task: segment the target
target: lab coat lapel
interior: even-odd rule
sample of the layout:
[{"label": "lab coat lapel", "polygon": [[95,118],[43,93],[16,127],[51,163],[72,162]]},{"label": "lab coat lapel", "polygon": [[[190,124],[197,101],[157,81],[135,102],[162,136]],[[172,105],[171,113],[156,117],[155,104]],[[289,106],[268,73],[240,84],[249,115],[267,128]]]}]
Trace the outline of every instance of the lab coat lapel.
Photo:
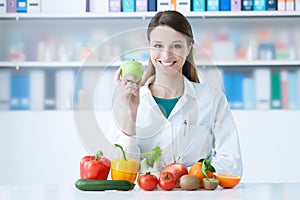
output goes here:
[{"label": "lab coat lapel", "polygon": [[179,100],[175,106],[170,114],[169,118],[170,118],[174,115],[179,111],[180,111],[183,106],[187,103],[188,103],[189,99],[196,99],[196,93],[192,83],[184,76],[184,93],[183,95]]}]

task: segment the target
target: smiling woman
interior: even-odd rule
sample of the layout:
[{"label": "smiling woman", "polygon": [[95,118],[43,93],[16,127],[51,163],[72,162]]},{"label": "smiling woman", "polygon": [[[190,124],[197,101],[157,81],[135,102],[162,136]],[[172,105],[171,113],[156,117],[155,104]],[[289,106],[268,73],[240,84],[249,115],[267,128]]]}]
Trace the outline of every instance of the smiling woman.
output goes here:
[{"label": "smiling woman", "polygon": [[[111,142],[117,142],[125,147],[134,143],[139,147],[141,153],[151,152],[154,146],[159,146],[162,150],[162,167],[172,163],[181,163],[187,166],[195,164],[199,159],[209,157],[217,172],[241,175],[243,169],[237,130],[226,97],[222,91],[204,83],[200,83],[193,56],[194,46],[193,33],[189,21],[180,13],[176,11],[160,11],[152,18],[148,26],[147,33],[150,55],[149,64],[141,82],[130,76],[117,76],[118,85],[114,91],[113,110],[115,125],[120,131],[112,131],[110,137]],[[127,80],[134,84],[121,84]]]}]

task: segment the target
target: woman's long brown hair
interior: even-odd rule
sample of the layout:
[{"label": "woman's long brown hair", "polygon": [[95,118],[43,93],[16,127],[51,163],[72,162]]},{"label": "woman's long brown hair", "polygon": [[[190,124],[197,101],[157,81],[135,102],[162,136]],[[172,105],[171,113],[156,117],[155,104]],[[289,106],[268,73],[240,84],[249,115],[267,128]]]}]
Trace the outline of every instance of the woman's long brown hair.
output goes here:
[{"label": "woman's long brown hair", "polygon": [[[156,14],[151,20],[148,26],[147,33],[147,38],[150,43],[150,34],[152,30],[161,25],[169,26],[170,27],[186,36],[188,44],[194,44],[193,34],[191,26],[188,20],[180,13],[176,11],[170,11],[161,11]],[[200,82],[198,76],[196,66],[194,61],[193,52],[194,51],[193,46],[183,66],[182,72],[185,77],[190,80],[190,81],[199,83]],[[151,63],[151,59],[149,59],[149,62],[147,70],[144,77],[143,76],[142,84],[143,86],[148,79],[148,78],[155,74],[155,69],[152,62]]]}]

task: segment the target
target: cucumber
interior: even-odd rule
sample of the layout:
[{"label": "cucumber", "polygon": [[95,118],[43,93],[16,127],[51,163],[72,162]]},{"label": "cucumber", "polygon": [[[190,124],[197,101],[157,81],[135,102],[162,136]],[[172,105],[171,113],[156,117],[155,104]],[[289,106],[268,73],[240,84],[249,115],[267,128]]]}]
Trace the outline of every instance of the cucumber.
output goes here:
[{"label": "cucumber", "polygon": [[76,188],[80,190],[87,191],[95,191],[114,190],[119,190],[126,191],[131,190],[134,188],[135,184],[129,181],[125,180],[94,180],[82,179],[78,179],[75,183]]}]

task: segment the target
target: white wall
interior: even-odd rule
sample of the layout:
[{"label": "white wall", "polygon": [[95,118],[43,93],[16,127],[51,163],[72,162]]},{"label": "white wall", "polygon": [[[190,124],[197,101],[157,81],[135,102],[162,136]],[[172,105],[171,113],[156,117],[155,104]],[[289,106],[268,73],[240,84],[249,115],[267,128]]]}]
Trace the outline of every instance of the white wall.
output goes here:
[{"label": "white wall", "polygon": [[234,111],[234,116],[239,130],[244,166],[244,172],[243,181],[248,182],[300,182],[300,162],[298,154],[300,151],[300,125],[299,120],[300,114],[299,110],[267,110],[265,111]]},{"label": "white wall", "polygon": [[[42,183],[65,184],[72,184],[79,176],[79,165],[80,159],[88,153],[83,147],[78,137],[72,111],[62,112],[51,111],[33,112],[26,112],[12,111],[10,112],[0,112],[0,184],[19,184]],[[244,175],[242,179],[243,182],[299,182],[300,178],[300,162],[297,155],[300,150],[300,134],[299,111],[233,111],[234,115],[240,134],[240,139],[243,157],[244,167]]]}]

